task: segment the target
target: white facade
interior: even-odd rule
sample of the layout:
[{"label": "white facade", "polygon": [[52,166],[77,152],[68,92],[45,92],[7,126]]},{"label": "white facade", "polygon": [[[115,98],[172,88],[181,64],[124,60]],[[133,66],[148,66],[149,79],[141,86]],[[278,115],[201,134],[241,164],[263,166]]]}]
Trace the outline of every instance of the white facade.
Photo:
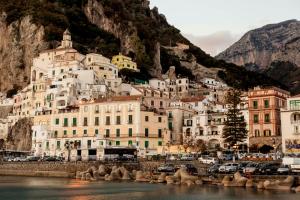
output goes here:
[{"label": "white facade", "polygon": [[282,147],[283,153],[290,154],[288,153],[295,154],[300,154],[300,99],[299,94],[298,96],[292,97],[287,99],[287,109],[282,109],[281,112],[281,117]]}]

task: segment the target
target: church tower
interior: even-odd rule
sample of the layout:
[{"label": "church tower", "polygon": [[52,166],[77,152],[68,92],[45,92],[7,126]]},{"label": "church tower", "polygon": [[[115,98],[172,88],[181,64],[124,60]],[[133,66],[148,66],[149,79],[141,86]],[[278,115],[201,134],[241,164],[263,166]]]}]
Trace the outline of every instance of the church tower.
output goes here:
[{"label": "church tower", "polygon": [[61,48],[72,48],[72,45],[71,34],[68,29],[66,29],[63,34],[63,39],[61,43]]}]

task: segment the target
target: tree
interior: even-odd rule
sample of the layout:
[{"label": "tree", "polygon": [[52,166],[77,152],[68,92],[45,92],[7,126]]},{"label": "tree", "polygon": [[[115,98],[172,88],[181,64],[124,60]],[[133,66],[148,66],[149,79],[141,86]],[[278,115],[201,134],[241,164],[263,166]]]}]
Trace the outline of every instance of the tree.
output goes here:
[{"label": "tree", "polygon": [[223,138],[225,143],[228,143],[231,148],[241,142],[245,142],[244,141],[247,137],[246,123],[242,114],[239,108],[239,104],[241,103],[241,91],[240,91],[236,89],[230,89],[227,94],[226,97],[226,103],[228,106],[228,110],[226,114],[227,119],[225,123],[223,124],[225,125],[223,130],[222,137]]}]

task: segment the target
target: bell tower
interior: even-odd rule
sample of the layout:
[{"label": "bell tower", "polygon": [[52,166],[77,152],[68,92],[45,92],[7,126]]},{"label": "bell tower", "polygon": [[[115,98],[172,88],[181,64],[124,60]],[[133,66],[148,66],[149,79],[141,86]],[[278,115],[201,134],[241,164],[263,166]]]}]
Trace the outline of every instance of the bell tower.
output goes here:
[{"label": "bell tower", "polygon": [[66,29],[63,34],[63,39],[61,43],[61,47],[64,48],[72,48],[72,45],[71,34],[68,29]]}]

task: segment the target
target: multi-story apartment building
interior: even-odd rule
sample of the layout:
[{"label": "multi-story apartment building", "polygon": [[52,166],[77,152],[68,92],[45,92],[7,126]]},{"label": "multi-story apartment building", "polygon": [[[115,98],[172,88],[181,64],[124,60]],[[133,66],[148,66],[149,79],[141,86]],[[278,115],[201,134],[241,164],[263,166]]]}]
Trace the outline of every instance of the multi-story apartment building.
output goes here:
[{"label": "multi-story apartment building", "polygon": [[[141,102],[141,96],[123,96],[119,97],[113,97],[109,99],[100,99],[81,103],[77,106],[59,110],[58,113],[53,114],[38,115],[36,121],[34,128],[34,135],[39,137],[34,139],[33,144],[39,145],[38,138],[44,141],[42,145],[43,150],[41,154],[50,155],[60,155],[68,158],[67,150],[64,145],[68,142],[72,142],[77,145],[71,151],[72,160],[81,157],[86,160],[92,157],[99,159],[101,153],[100,149],[109,146],[135,146],[138,150],[138,155],[143,156],[149,153],[155,153],[158,147],[164,145],[167,141],[169,137],[168,124],[167,116],[143,109]],[[47,131],[48,139],[43,138],[45,130]],[[47,128],[44,124],[49,124]],[[44,120],[37,120],[41,118]]]},{"label": "multi-story apartment building", "polygon": [[136,71],[138,71],[137,64],[134,62],[133,62],[131,58],[123,55],[120,52],[119,55],[114,56],[112,59],[112,63],[117,66],[118,66],[119,70],[123,69],[124,68],[130,69]]},{"label": "multi-story apartment building", "polygon": [[248,99],[249,121],[249,142],[250,148],[260,147],[266,145],[276,148],[280,148],[281,142],[281,126],[280,109],[286,107],[286,100],[290,95],[290,93],[284,90],[275,87],[263,88],[258,87],[248,92]]},{"label": "multi-story apartment building", "polygon": [[283,153],[289,154],[288,153],[296,154],[300,155],[300,95],[298,95],[287,99],[287,108],[281,110],[281,115],[282,143],[282,147]]}]

